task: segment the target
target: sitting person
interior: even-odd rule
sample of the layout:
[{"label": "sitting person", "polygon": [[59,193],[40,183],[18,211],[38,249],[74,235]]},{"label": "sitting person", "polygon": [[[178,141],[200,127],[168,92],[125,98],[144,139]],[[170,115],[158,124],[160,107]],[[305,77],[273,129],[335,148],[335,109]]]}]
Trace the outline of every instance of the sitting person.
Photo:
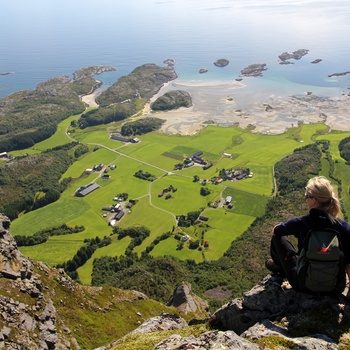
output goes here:
[{"label": "sitting person", "polygon": [[[295,217],[286,222],[276,225],[272,231],[272,237],[270,249],[271,259],[266,260],[266,267],[272,272],[280,274],[282,277],[286,277],[293,288],[300,290],[299,286],[296,266],[298,260],[298,256],[304,246],[304,240],[310,229],[314,227],[321,228],[332,228],[339,232],[340,243],[344,254],[345,270],[349,278],[350,276],[350,225],[345,221],[339,218],[341,207],[339,199],[336,196],[332,186],[328,179],[322,176],[318,176],[309,180],[305,189],[305,199],[310,210],[308,215],[301,217]],[[298,240],[298,253],[290,241],[287,235],[294,235]],[[344,274],[344,286],[345,284],[345,272]]]}]

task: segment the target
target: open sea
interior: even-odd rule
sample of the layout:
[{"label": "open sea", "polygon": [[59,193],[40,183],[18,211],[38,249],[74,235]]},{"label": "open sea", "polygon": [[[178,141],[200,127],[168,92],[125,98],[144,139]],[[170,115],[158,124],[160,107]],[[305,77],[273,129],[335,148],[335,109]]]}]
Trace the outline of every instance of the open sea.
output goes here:
[{"label": "open sea", "polygon": [[[253,95],[268,94],[277,95],[311,91],[330,96],[339,95],[350,87],[350,74],[335,78],[327,77],[332,73],[350,71],[350,48],[348,36],[350,32],[350,0],[126,0],[0,0],[0,73],[13,72],[7,75],[0,75],[0,98],[19,90],[34,88],[38,83],[59,75],[70,75],[81,67],[92,65],[111,65],[117,68],[116,72],[102,74],[99,78],[103,80],[105,88],[140,65],[146,63],[162,65],[164,60],[170,58],[176,61],[175,68],[180,80],[190,81],[231,80],[237,78],[244,67],[254,63],[266,63],[268,70],[259,78],[245,78],[244,82],[250,88],[241,93]],[[289,65],[280,65],[278,55],[284,52],[291,52],[298,49],[309,49],[309,54]],[[231,62],[225,68],[217,68],[213,64],[218,58],[226,58]],[[209,69],[207,74],[198,74],[200,68]],[[314,59],[323,59],[319,64],[310,64]]]}]

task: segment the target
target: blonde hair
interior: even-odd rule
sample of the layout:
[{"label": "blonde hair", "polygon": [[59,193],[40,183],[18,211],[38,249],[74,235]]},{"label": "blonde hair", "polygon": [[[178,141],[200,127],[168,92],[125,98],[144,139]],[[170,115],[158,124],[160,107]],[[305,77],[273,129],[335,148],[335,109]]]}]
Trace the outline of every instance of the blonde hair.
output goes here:
[{"label": "blonde hair", "polygon": [[333,186],[327,178],[323,176],[316,176],[318,177],[311,178],[308,182],[306,188],[305,186],[306,191],[305,195],[310,196],[308,197],[315,198],[318,202],[318,208],[323,210],[334,218],[337,218],[341,210],[341,204],[339,200],[334,192]]}]

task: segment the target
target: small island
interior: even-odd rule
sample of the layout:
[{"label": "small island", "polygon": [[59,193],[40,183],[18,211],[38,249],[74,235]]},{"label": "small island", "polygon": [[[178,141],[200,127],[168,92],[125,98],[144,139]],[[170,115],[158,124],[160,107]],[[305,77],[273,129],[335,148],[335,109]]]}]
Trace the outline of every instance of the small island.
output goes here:
[{"label": "small island", "polygon": [[199,71],[200,74],[206,73],[209,71],[207,69],[201,68]]},{"label": "small island", "polygon": [[322,61],[322,59],[316,59],[311,62],[312,64],[316,64]]},{"label": "small island", "polygon": [[167,59],[163,61],[163,63],[170,67],[176,66],[175,65],[175,60],[173,59]]},{"label": "small island", "polygon": [[268,66],[265,64],[252,64],[241,70],[242,75],[248,77],[255,77],[262,76],[262,71],[267,70],[266,66]]},{"label": "small island", "polygon": [[224,67],[228,65],[229,64],[229,60],[222,58],[223,59],[218,59],[218,60],[214,62],[214,65],[218,67]]},{"label": "small island", "polygon": [[334,77],[343,76],[349,74],[350,74],[350,71],[346,71],[344,72],[334,73],[327,76],[330,77]]},{"label": "small island", "polygon": [[0,72],[0,75],[4,75],[3,76],[7,75],[14,74],[14,72]]},{"label": "small island", "polygon": [[299,60],[300,59],[307,54],[308,54],[309,50],[305,49],[300,49],[291,53],[287,52],[285,52],[278,56],[278,57],[281,61],[280,64],[287,64],[285,62],[291,59]]}]

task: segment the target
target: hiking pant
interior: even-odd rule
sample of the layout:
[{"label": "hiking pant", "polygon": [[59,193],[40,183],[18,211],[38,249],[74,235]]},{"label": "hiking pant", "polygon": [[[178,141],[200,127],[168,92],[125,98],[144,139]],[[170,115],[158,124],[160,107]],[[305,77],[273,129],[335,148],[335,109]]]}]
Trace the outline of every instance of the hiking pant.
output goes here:
[{"label": "hiking pant", "polygon": [[294,247],[288,238],[288,236],[283,236],[279,238],[272,236],[270,250],[271,257],[276,264],[280,267],[286,277],[293,288],[297,288],[297,276],[296,271],[297,253]]}]

